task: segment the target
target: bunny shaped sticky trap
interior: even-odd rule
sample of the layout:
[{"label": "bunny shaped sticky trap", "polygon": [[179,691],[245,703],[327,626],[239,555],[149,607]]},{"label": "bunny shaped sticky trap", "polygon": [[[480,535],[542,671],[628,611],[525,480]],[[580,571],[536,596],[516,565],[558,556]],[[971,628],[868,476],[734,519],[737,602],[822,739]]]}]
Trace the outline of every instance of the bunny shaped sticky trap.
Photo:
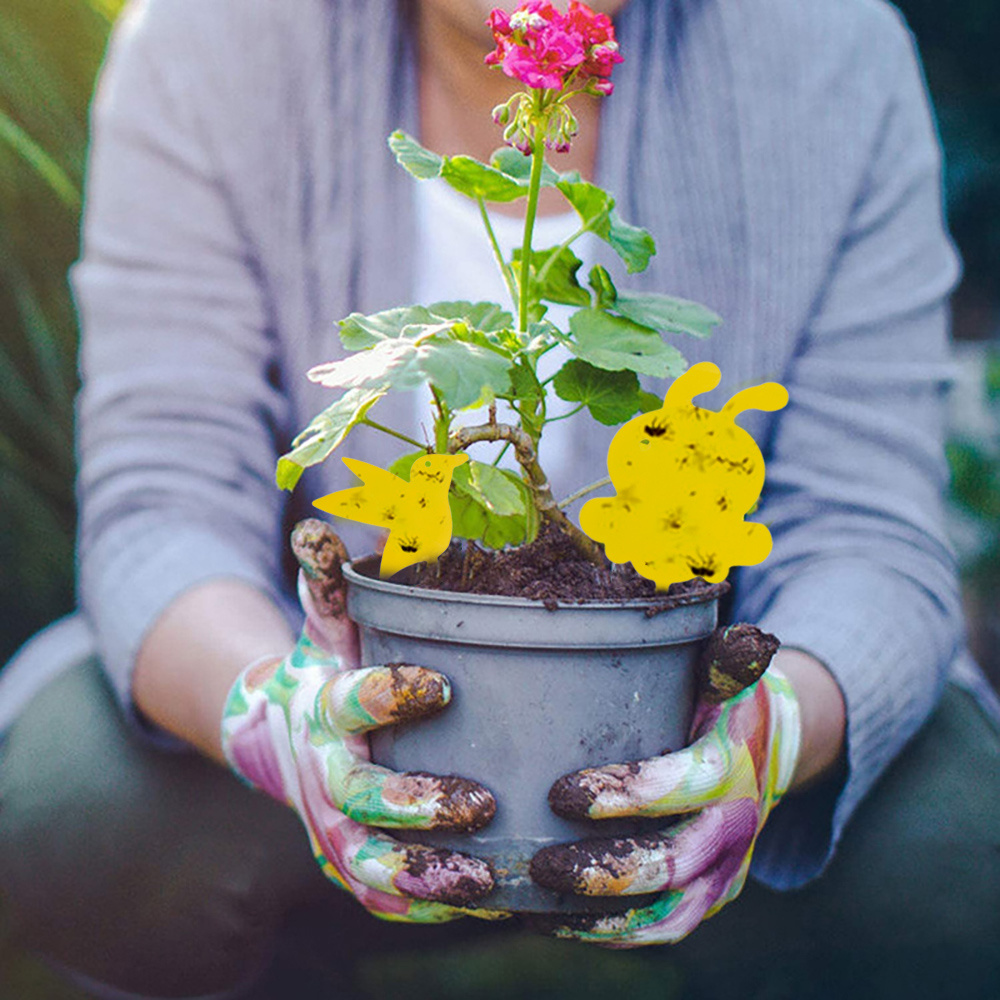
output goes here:
[{"label": "bunny shaped sticky trap", "polygon": [[699,576],[712,583],[725,579],[732,565],[754,565],[766,559],[773,543],[765,525],[744,521],[744,516],[755,506],[763,486],[765,469],[762,454],[750,434],[735,424],[734,417],[748,409],[775,411],[788,404],[788,391],[778,383],[767,383],[741,390],[718,412],[694,405],[692,397],[717,387],[722,376],[718,367],[706,361],[692,367],[672,383],[661,408],[633,418],[616,433],[608,450],[608,468],[617,496],[590,500],[581,508],[580,526],[594,540],[602,543],[611,562],[631,562],[638,573],[655,581],[658,589]]},{"label": "bunny shaped sticky trap", "polygon": [[452,536],[452,518],[448,494],[454,468],[468,461],[466,453],[452,455],[429,454],[414,461],[408,482],[380,467],[358,460],[345,457],[342,461],[365,485],[334,492],[314,501],[314,506],[332,515],[376,526],[389,531],[380,566],[380,576],[384,579],[411,565],[425,561],[435,562],[448,546]]}]

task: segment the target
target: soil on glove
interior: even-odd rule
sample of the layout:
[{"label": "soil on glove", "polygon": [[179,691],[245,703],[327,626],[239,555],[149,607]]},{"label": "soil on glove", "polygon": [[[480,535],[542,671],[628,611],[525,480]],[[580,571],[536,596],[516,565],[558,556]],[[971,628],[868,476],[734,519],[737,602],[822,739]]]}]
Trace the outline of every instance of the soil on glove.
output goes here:
[{"label": "soil on glove", "polygon": [[[568,537],[550,525],[543,525],[536,540],[527,546],[502,550],[486,550],[473,543],[454,540],[435,566],[424,563],[400,572],[391,578],[393,582],[434,590],[519,597],[538,600],[548,605],[594,601],[613,602],[638,599],[650,600],[652,613],[686,604],[701,602],[725,594],[729,584],[709,584],[700,578],[674,584],[665,592],[656,590],[653,582],[639,575],[630,564],[616,565],[607,562],[603,568],[596,567],[579,554]],[[371,566],[367,558],[357,569],[377,577],[377,561]]]}]

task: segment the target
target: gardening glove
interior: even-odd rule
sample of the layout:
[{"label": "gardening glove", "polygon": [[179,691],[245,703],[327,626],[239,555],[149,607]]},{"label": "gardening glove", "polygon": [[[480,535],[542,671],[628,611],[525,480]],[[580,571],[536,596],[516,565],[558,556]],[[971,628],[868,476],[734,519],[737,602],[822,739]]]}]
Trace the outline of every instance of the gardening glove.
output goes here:
[{"label": "gardening glove", "polygon": [[551,787],[549,801],[555,812],[567,818],[663,817],[690,813],[694,814],[657,834],[620,838],[595,839],[544,848],[533,857],[530,870],[533,880],[549,889],[592,896],[625,896],[655,892],[660,894],[652,904],[618,913],[555,918],[544,929],[554,934],[621,948],[678,942],[738,895],[746,879],[754,844],[769,814],[789,786],[797,763],[801,733],[798,701],[787,679],[772,667],[764,673],[779,641],[748,624],[715,630],[701,661],[702,684],[695,711],[690,747],[643,761],[588,769],[564,776]]},{"label": "gardening glove", "polygon": [[396,841],[374,827],[473,831],[487,824],[495,812],[495,799],[485,787],[455,776],[440,777],[424,773],[397,773],[370,763],[365,732],[433,714],[449,702],[448,679],[433,670],[399,664],[358,669],[357,634],[345,611],[341,562],[348,557],[340,540],[325,523],[309,519],[296,526],[291,543],[300,564],[299,595],[307,618],[300,638],[290,655],[257,661],[242,672],[232,688],[225,707],[222,726],[223,752],[234,771],[247,782],[293,808],[304,823],[317,861],[331,881],[350,892],[372,913],[385,919],[414,922],[441,922],[465,915],[461,909],[493,889],[493,876],[486,862],[452,851]]}]

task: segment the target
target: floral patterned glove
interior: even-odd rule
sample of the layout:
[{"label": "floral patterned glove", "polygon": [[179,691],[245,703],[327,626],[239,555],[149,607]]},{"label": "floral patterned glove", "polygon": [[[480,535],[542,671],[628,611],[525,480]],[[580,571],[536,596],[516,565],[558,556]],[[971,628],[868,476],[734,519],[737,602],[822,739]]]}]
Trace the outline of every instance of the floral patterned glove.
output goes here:
[{"label": "floral patterned glove", "polygon": [[325,523],[310,519],[297,525],[291,541],[300,565],[299,592],[307,618],[301,637],[291,654],[252,663],[235,682],[225,706],[222,727],[223,749],[231,766],[246,782],[294,808],[306,827],[315,857],[329,879],[352,893],[370,912],[385,919],[415,922],[439,922],[465,915],[462,909],[493,889],[493,878],[487,863],[458,853],[397,841],[372,827],[472,831],[483,827],[494,815],[495,803],[490,791],[466,779],[418,773],[397,773],[369,763],[366,733],[379,726],[398,723],[437,712],[449,702],[448,679],[433,670],[398,664],[357,669],[357,635],[345,612],[340,564],[347,556],[340,540]]},{"label": "floral patterned glove", "polygon": [[756,839],[768,815],[790,784],[797,763],[800,741],[799,704],[789,682],[773,667],[761,676],[779,643],[750,625],[735,625],[712,634],[703,658],[703,684],[692,729],[694,742],[685,749],[644,761],[584,770],[560,778],[550,790],[549,803],[558,814],[571,818],[661,817],[690,813],[694,815],[656,834],[614,839],[596,839],[545,848],[532,859],[531,876],[536,882],[553,890],[595,896],[624,896],[654,892],[661,893],[653,904],[620,913],[555,920],[546,929],[556,934],[620,948],[677,942],[738,895],[745,881]]}]

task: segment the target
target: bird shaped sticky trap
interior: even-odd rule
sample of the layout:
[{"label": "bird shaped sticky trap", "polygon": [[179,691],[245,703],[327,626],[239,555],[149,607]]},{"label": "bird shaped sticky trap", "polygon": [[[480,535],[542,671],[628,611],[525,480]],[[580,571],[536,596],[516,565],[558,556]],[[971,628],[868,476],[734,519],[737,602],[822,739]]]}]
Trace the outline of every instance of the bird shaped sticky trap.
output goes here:
[{"label": "bird shaped sticky trap", "polygon": [[694,365],[671,384],[661,409],[638,415],[618,430],[608,449],[608,468],[617,496],[590,500],[581,508],[580,523],[585,534],[604,544],[607,557],[615,563],[631,562],[638,573],[655,581],[658,589],[699,576],[712,583],[723,580],[733,565],[756,565],[769,555],[773,541],[765,525],[743,521],[758,500],[764,481],[764,459],[752,436],[733,422],[738,414],[749,409],[775,411],[788,403],[788,391],[778,383],[766,383],[739,391],[718,412],[694,405],[691,398],[718,386],[722,374],[716,365],[707,362]]},{"label": "bird shaped sticky trap", "polygon": [[365,484],[327,495],[314,501],[314,506],[332,515],[387,529],[389,533],[382,555],[380,577],[384,579],[411,565],[425,561],[435,562],[452,540],[452,519],[448,493],[454,468],[468,461],[466,453],[452,455],[430,454],[413,461],[409,482],[379,467],[359,460],[343,457],[344,464]]}]

